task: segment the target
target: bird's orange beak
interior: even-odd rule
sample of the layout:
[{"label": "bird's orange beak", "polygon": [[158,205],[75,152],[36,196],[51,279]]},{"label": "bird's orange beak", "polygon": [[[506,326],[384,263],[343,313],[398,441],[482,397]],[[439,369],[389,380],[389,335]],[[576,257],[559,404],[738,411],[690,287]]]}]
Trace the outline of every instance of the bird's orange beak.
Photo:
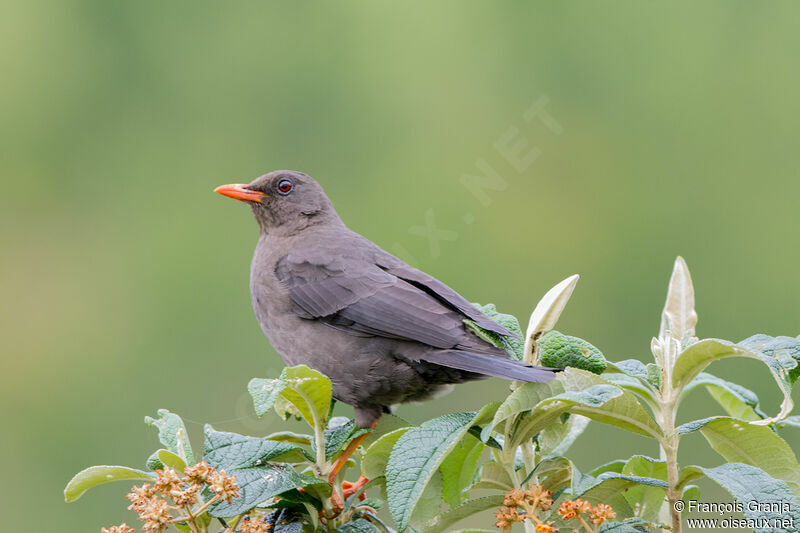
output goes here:
[{"label": "bird's orange beak", "polygon": [[266,196],[264,193],[246,188],[247,184],[228,184],[217,187],[214,191],[222,195],[242,201],[247,201],[258,202]]}]

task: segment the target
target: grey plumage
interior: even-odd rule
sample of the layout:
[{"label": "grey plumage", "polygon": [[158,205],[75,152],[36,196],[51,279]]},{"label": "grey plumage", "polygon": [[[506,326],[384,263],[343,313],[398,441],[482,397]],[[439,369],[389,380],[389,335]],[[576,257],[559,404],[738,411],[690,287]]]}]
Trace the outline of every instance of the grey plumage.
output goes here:
[{"label": "grey plumage", "polygon": [[354,406],[358,424],[367,428],[392,404],[429,398],[447,385],[492,376],[525,381],[547,381],[555,375],[551,370],[527,365],[508,358],[508,354],[479,338],[463,325],[467,317],[482,328],[505,336],[514,334],[487,317],[444,283],[410,266],[346,227],[319,185],[311,177],[295,171],[274,171],[230,192],[219,192],[249,202],[262,231],[251,264],[251,292],[254,310],[264,332],[287,365],[305,364],[331,377],[335,398]]}]

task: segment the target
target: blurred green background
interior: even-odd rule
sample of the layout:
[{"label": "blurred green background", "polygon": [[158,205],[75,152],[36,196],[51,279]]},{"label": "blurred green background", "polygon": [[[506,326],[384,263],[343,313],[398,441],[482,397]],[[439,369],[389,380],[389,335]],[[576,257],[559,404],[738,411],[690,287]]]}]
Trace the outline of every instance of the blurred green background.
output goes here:
[{"label": "blurred green background", "polygon": [[[140,2],[8,0],[0,4],[1,257],[0,261],[3,436],[5,529],[46,531],[84,532],[135,518],[125,507],[126,484],[95,489],[74,505],[63,504],[62,488],[73,473],[94,463],[140,466],[156,445],[155,432],[141,421],[161,407],[183,414],[197,443],[204,421],[220,429],[260,434],[276,427],[275,417],[256,420],[244,389],[249,378],[276,376],[282,365],[252,317],[248,289],[249,262],[258,232],[247,208],[210,192],[221,183],[250,180],[276,167],[302,170],[319,179],[350,227],[444,280],[473,301],[492,302],[525,320],[541,294],[573,272],[583,276],[558,328],[590,340],[612,359],[648,358],[674,257],[685,256],[697,286],[700,335],[738,340],[753,333],[800,334],[798,119],[800,108],[798,4],[791,2],[436,2]],[[651,442],[594,424],[574,448],[582,469],[634,453],[658,454]],[[415,422],[504,397],[507,384],[494,380],[462,386],[436,403],[402,406],[397,413]],[[768,411],[776,412],[779,398],[768,374],[753,361],[738,360],[717,364],[715,371],[759,391]],[[476,197],[461,181],[486,163],[500,176],[498,187]],[[681,461],[716,466],[721,460],[697,436],[685,439]],[[518,142],[538,157],[515,165],[496,146]],[[716,412],[702,393],[696,392],[681,417]],[[547,113],[526,118],[525,112],[538,103]],[[799,432],[787,436],[794,448],[800,443]]]}]

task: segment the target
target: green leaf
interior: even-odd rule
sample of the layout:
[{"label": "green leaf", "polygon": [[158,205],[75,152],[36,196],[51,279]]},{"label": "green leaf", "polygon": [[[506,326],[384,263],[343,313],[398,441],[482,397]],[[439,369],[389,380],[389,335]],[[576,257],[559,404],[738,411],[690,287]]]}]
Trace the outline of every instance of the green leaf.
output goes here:
[{"label": "green leaf", "polygon": [[593,503],[607,503],[613,500],[616,496],[620,495],[625,491],[638,485],[665,490],[668,488],[668,483],[660,479],[642,476],[619,474],[612,472],[605,472],[598,477],[577,489],[578,495],[582,498]]},{"label": "green leaf", "polygon": [[688,268],[683,258],[679,256],[676,259],[668,288],[668,292],[662,316],[659,338],[664,338],[668,335],[682,344],[695,336],[695,327],[698,319],[694,306],[695,302],[693,285]]},{"label": "green leaf", "polygon": [[311,435],[303,434],[299,434],[287,431],[283,431],[281,432],[275,432],[263,438],[266,440],[270,440],[297,444],[309,446],[311,445],[313,437]]},{"label": "green leaf", "polygon": [[586,428],[590,422],[589,418],[579,415],[572,415],[564,422],[558,421],[544,428],[539,435],[539,453],[543,456],[563,456]]},{"label": "green leaf", "polygon": [[158,456],[158,450],[151,454],[148,458],[145,463],[146,468],[151,471],[155,471],[164,469],[165,465]]},{"label": "green leaf", "polygon": [[436,472],[444,459],[464,437],[472,426],[485,422],[493,415],[499,404],[487,405],[477,413],[458,413],[445,415],[424,423],[419,427],[411,428],[400,437],[392,451],[386,469],[388,500],[390,511],[400,530],[405,530],[425,487]]},{"label": "green leaf", "polygon": [[683,391],[682,396],[684,396],[697,387],[703,386],[717,403],[732,417],[748,421],[760,420],[767,417],[758,407],[759,401],[755,393],[746,388],[701,371]]},{"label": "green leaf", "polygon": [[[543,400],[564,392],[564,386],[558,378],[545,383],[527,383],[520,386],[510,394],[497,410],[491,423],[482,429],[481,439],[485,442],[490,438],[492,431],[505,432],[506,426],[511,427],[517,426],[516,422],[520,415],[532,410]],[[527,438],[533,438],[534,432]],[[516,440],[521,442],[521,438]]]},{"label": "green leaf", "polygon": [[298,421],[304,420],[301,413],[294,404],[293,404],[282,395],[279,395],[274,404],[274,410],[276,414],[284,420],[287,421],[293,418]]},{"label": "green leaf", "polygon": [[283,493],[299,487],[320,486],[326,484],[310,476],[299,474],[287,466],[280,464],[269,464],[265,466],[238,469],[227,473],[235,475],[236,480],[240,487],[241,495],[229,504],[225,501],[220,501],[210,507],[208,513],[214,517],[229,517],[243,513],[268,500]]},{"label": "green leaf", "polygon": [[691,465],[685,467],[680,471],[679,478],[676,488],[681,491],[685,490],[689,483],[705,476],[704,471],[698,466]]},{"label": "green leaf", "polygon": [[515,432],[512,444],[517,445],[531,438],[566,412],[579,414],[600,422],[616,426],[638,434],[657,438],[661,438],[661,430],[649,414],[631,394],[609,383],[600,377],[583,370],[568,368],[554,380],[562,383],[567,392],[540,401],[529,415],[522,418]]},{"label": "green leaf", "polygon": [[257,466],[270,462],[300,462],[313,459],[311,455],[303,448],[292,443],[268,440],[229,432],[216,431],[209,425],[205,425],[204,459],[217,468],[222,468],[228,471],[249,466]]},{"label": "green leaf", "polygon": [[648,382],[648,378],[647,365],[636,359],[629,359],[616,362],[609,362],[609,368],[616,371],[638,379],[644,383]]},{"label": "green leaf", "polygon": [[328,414],[330,409],[332,389],[330,380],[319,372],[304,365],[284,368],[280,378],[287,386],[280,392],[280,396],[292,405],[305,421],[312,427],[320,426],[325,427]]},{"label": "green leaf", "polygon": [[338,426],[324,431],[326,459],[330,459],[337,455],[354,439],[371,431],[364,429],[358,427],[353,420],[348,420],[343,424]]},{"label": "green leaf", "polygon": [[299,514],[293,509],[279,509],[267,515],[266,519],[272,526],[269,533],[302,533],[304,524],[303,516]]},{"label": "green leaf", "polygon": [[[653,521],[657,519],[661,508],[665,500],[665,492],[663,488],[636,484],[625,491],[624,496],[634,511],[634,515],[647,521]],[[630,458],[623,468],[622,473],[624,475],[656,479],[666,482],[667,478],[667,467],[665,462],[653,459],[645,456],[638,455]]]},{"label": "green leaf", "polygon": [[464,491],[472,484],[479,459],[485,447],[481,441],[468,433],[448,455],[442,463],[440,469],[442,473],[443,481],[442,496],[445,502],[452,507],[458,505],[469,495]]},{"label": "green leaf", "polygon": [[503,505],[504,495],[494,495],[470,500],[446,512],[439,515],[419,530],[419,533],[441,533],[449,530],[449,527],[456,523],[477,513],[492,509],[496,509]]},{"label": "green leaf", "polygon": [[219,432],[207,425],[205,429],[204,459],[212,466],[236,477],[242,494],[231,503],[221,501],[213,505],[209,510],[210,515],[216,517],[230,517],[246,511],[268,499],[295,488],[322,485],[329,487],[327,483],[310,476],[299,474],[288,466],[271,462],[305,456],[306,452],[296,445],[284,442],[272,441],[225,432]]},{"label": "green leaf", "polygon": [[156,455],[160,463],[165,466],[173,469],[179,473],[183,473],[187,465],[184,462],[177,454],[165,449],[161,449],[156,451],[154,455]]},{"label": "green leaf", "polygon": [[395,415],[387,413],[382,415],[379,419],[376,428],[366,436],[362,444],[366,448],[383,436],[398,429],[411,427],[413,424]]},{"label": "green leaf", "polygon": [[589,472],[589,476],[597,477],[601,474],[605,472],[613,472],[621,474],[626,462],[625,460],[615,460],[597,467],[593,470]]},{"label": "green leaf", "polygon": [[647,381],[657,389],[660,389],[662,384],[662,370],[658,365],[653,363],[649,363],[646,367],[647,375]]},{"label": "green leaf", "polygon": [[524,338],[525,342],[522,361],[536,364],[538,360],[538,345],[535,341],[543,334],[553,329],[570,298],[579,279],[577,274],[564,279],[554,286],[540,299],[530,317]]},{"label": "green leaf", "polygon": [[518,338],[504,336],[481,328],[471,320],[467,319],[463,321],[468,328],[480,338],[499,348],[507,351],[515,360],[522,360],[523,356],[524,342],[522,332],[517,318],[511,315],[498,312],[494,304],[487,304],[484,306],[473,302],[473,306],[481,311],[490,318],[510,331],[517,334]]},{"label": "green leaf", "polygon": [[[650,523],[637,518],[633,518],[621,522],[619,521],[609,521],[602,524],[598,530],[598,533],[642,533],[642,531],[647,531],[647,527]],[[642,527],[644,529],[638,529],[634,526]]]},{"label": "green leaf", "polygon": [[[572,487],[568,488],[563,492],[571,499],[582,498],[594,504],[604,503],[612,506],[619,517],[630,516],[634,513],[623,495],[624,491],[636,484],[635,478],[612,472],[606,472],[596,478],[588,474],[584,474],[576,478]],[[558,526],[567,525],[557,516],[551,515]]]},{"label": "green leaf", "polygon": [[[789,373],[789,377],[791,384],[795,383],[800,375],[800,335],[796,338],[784,336],[773,337],[762,334],[756,334],[738,343],[739,345],[772,357],[783,362],[786,367],[790,368]],[[795,361],[796,365],[792,368],[790,361]]]},{"label": "green leaf", "polygon": [[143,471],[122,466],[110,466],[100,465],[87,468],[74,476],[68,483],[64,491],[65,501],[68,503],[74,502],[79,498],[89,489],[98,485],[113,481],[136,480],[151,481],[156,478],[153,474]]},{"label": "green leaf", "polygon": [[273,407],[280,394],[287,385],[282,379],[271,379],[253,378],[248,384],[248,391],[253,399],[255,411],[257,416],[261,417]]},{"label": "green leaf", "polygon": [[483,437],[483,430],[485,429],[480,426],[473,426],[469,429],[469,433],[477,438],[483,442],[487,446],[499,450],[503,449],[501,442],[504,437],[500,436],[496,439],[490,435],[488,437],[484,442]]},{"label": "green leaf", "polygon": [[[635,359],[629,359],[613,363],[615,362],[608,362],[608,370],[618,372],[620,374],[610,373],[606,373],[603,377],[608,381],[620,387],[636,394],[646,400],[651,405],[656,407],[659,403],[654,394],[653,387],[660,388],[660,366],[653,364],[646,365],[640,361]],[[651,374],[657,371],[659,375],[658,385],[655,383]]]},{"label": "green leaf", "polygon": [[514,488],[514,484],[507,470],[501,465],[494,461],[488,461],[481,466],[479,481],[473,487],[478,488],[496,490],[507,492]]},{"label": "green leaf", "polygon": [[278,379],[264,379],[256,378],[251,380],[248,385],[248,389],[253,399],[256,413],[259,417],[266,413],[269,409],[274,408],[279,415],[286,419],[290,416],[298,416],[302,418],[312,427],[316,425],[324,428],[332,404],[330,380],[319,372],[304,365],[285,368]]},{"label": "green leaf", "polygon": [[414,531],[417,531],[440,514],[442,507],[442,496],[443,482],[441,470],[437,470],[430,478],[424,489],[420,498],[417,504],[414,508],[409,521],[408,528]]},{"label": "green leaf", "polygon": [[606,369],[608,363],[601,351],[587,341],[579,338],[566,335],[555,330],[551,330],[538,339],[539,348],[538,352],[540,361],[543,366],[562,369],[568,367],[578,368],[597,374],[603,373]]},{"label": "green leaf", "polygon": [[700,488],[695,485],[688,485],[683,488],[681,499],[685,500],[683,501],[692,500],[699,501],[700,497]]},{"label": "green leaf", "polygon": [[374,509],[379,511],[382,508],[384,501],[380,499],[376,498],[369,497],[361,501],[358,502],[360,506],[372,507]]},{"label": "green leaf", "polygon": [[384,435],[368,447],[362,458],[361,464],[362,474],[371,479],[384,475],[392,449],[400,437],[408,431],[411,427],[405,427],[393,431]]},{"label": "green leaf", "polygon": [[194,465],[195,461],[191,446],[188,437],[188,433],[182,420],[179,416],[165,409],[159,409],[157,412],[159,418],[145,417],[145,423],[158,429],[158,437],[161,443],[170,451],[176,454],[188,465]]},{"label": "green leaf", "polygon": [[[800,466],[794,453],[787,443],[770,428],[726,417],[716,417],[695,422],[688,428],[700,431],[715,451],[730,463],[745,463],[759,468],[775,479],[784,481],[790,488],[795,496],[800,498]],[[684,429],[678,428],[681,435],[688,432]]]},{"label": "green leaf", "polygon": [[[631,393],[625,391],[622,395],[612,398],[610,402],[600,407],[595,407],[588,405],[570,409],[570,412],[580,414],[597,421],[623,428],[638,434],[659,438],[662,434],[659,426]],[[557,377],[564,385],[566,391],[581,392],[595,385],[612,385],[602,377],[583,370],[568,368]]]},{"label": "green leaf", "polygon": [[[514,432],[511,442],[511,446],[518,446],[532,438],[546,427],[556,421],[564,414],[571,411],[593,418],[598,415],[606,404],[623,395],[623,391],[617,387],[609,385],[594,385],[582,391],[568,391],[542,401],[537,404],[530,415],[522,417]],[[602,421],[609,420],[604,415]]]},{"label": "green leaf", "polygon": [[716,339],[703,339],[691,345],[680,353],[677,358],[674,366],[672,378],[674,389],[682,389],[688,386],[690,382],[712,362],[723,358],[737,356],[751,357],[755,355],[748,350],[728,341]]},{"label": "green leaf", "polygon": [[678,356],[673,369],[673,387],[677,390],[681,390],[690,384],[710,363],[723,358],[738,356],[759,360],[767,365],[773,377],[784,395],[780,413],[774,417],[758,422],[767,425],[787,417],[793,406],[791,395],[791,383],[789,379],[789,371],[796,367],[797,363],[791,358],[780,360],[760,352],[719,339],[705,339],[689,346]]},{"label": "green leaf", "polygon": [[800,513],[796,499],[785,482],[773,478],[759,468],[741,463],[729,463],[713,468],[692,467],[702,472],[725,489],[744,506],[743,512],[746,518],[760,523],[765,520],[771,527],[753,527],[756,533],[771,533],[777,531],[796,531],[800,522]]},{"label": "green leaf", "polygon": [[640,380],[634,377],[621,373],[604,373],[603,377],[606,381],[636,395],[643,400],[649,405],[655,408],[660,405],[651,387]]},{"label": "green leaf", "polygon": [[[554,493],[560,489],[570,484],[573,478],[574,468],[572,462],[564,457],[549,457],[539,461],[539,462],[529,476],[536,475],[539,484],[543,485],[544,488]],[[521,484],[526,485],[527,480]]]},{"label": "green leaf", "polygon": [[313,491],[318,485],[313,485],[307,491],[305,487],[301,493],[297,488],[281,493],[279,497],[266,502],[272,509],[285,508],[294,509],[301,513],[308,512],[311,516],[312,520],[318,516],[318,511],[323,509],[322,499],[330,496],[330,492],[326,493],[318,493]]},{"label": "green leaf", "polygon": [[363,518],[356,518],[358,519],[342,525],[335,529],[336,532],[343,533],[380,533],[379,529]]}]

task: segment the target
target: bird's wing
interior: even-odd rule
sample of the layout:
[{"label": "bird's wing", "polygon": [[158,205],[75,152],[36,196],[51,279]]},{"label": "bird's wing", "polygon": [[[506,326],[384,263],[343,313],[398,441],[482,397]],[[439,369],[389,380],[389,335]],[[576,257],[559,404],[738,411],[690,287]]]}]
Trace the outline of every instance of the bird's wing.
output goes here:
[{"label": "bird's wing", "polygon": [[431,278],[449,298],[443,297],[436,291],[426,290],[425,284],[409,281],[362,257],[344,257],[316,250],[306,254],[292,252],[279,261],[276,270],[277,277],[288,287],[295,311],[300,317],[320,319],[329,325],[352,333],[415,341],[443,349],[463,347],[499,355],[504,353],[465,331],[463,319],[468,318],[491,326],[493,331],[510,333],[478,311],[451,289]]},{"label": "bird's wing", "polygon": [[388,273],[397,277],[444,301],[482,328],[506,336],[517,337],[519,336],[491,319],[479,310],[454,290],[436,278],[412,267],[388,253],[381,250],[382,254],[377,259],[377,264]]}]

